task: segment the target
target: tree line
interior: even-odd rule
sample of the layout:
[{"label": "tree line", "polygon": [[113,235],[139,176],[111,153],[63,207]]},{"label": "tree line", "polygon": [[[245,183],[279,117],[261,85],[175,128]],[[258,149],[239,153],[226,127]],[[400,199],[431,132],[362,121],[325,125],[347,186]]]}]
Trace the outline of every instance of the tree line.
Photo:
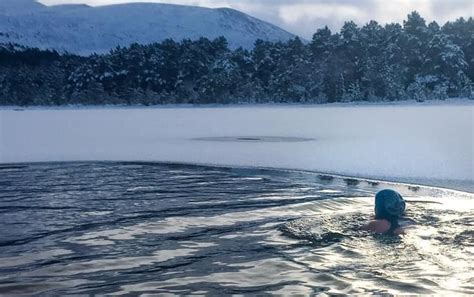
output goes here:
[{"label": "tree line", "polygon": [[225,38],[174,41],[170,39],[148,45],[134,44],[127,47],[118,47],[103,55],[94,54],[87,57],[11,44],[0,45],[0,105],[56,105],[79,104],[93,105],[104,104],[134,104],[153,105],[157,104],[264,103],[314,103],[368,101],[389,101],[413,99],[419,101],[457,97],[474,98],[474,22],[472,17],[468,19],[461,18],[440,27],[435,21],[428,24],[417,12],[412,12],[402,24],[394,23],[382,26],[373,20],[361,27],[351,21],[345,23],[339,32],[333,33],[327,26],[316,31],[311,41],[307,42],[297,37],[286,42],[273,42],[257,40],[252,50],[240,48],[231,51]]}]

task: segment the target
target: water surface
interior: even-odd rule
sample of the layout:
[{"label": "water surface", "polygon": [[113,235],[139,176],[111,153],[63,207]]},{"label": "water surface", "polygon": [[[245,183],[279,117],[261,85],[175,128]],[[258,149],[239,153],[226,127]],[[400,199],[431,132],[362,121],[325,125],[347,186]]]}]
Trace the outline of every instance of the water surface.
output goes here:
[{"label": "water surface", "polygon": [[[170,164],[129,162],[86,162],[82,163],[55,163],[5,164],[0,166],[0,283],[0,294],[85,294],[106,293],[129,294],[154,293],[227,295],[232,294],[304,294],[325,292],[331,294],[353,294],[357,293],[474,294],[473,194],[423,187],[390,184],[304,172],[237,168],[224,168]],[[416,227],[403,237],[378,236],[359,231],[358,227],[370,217],[374,192],[386,187],[397,189],[409,200],[407,214],[417,222]]]}]

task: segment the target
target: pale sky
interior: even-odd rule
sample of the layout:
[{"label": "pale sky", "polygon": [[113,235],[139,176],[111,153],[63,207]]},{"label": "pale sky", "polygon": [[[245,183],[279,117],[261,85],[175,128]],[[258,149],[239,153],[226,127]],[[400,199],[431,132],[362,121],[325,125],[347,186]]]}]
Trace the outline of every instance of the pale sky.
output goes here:
[{"label": "pale sky", "polygon": [[373,19],[381,23],[397,22],[401,23],[409,12],[416,10],[429,22],[435,19],[440,25],[449,20],[454,20],[462,16],[469,17],[474,15],[474,0],[40,0],[39,2],[48,5],[74,3],[85,3],[89,5],[102,5],[132,2],[152,2],[190,5],[214,8],[219,7],[227,7],[236,9],[281,27],[310,40],[312,35],[317,29],[327,25],[333,30],[339,30],[344,21],[352,20],[361,25]]}]

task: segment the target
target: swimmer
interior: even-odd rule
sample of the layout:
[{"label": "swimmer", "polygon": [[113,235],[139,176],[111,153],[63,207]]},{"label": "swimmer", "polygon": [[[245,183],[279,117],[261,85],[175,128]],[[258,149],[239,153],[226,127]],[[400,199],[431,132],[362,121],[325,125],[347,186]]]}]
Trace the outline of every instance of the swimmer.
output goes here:
[{"label": "swimmer", "polygon": [[399,223],[399,218],[403,216],[406,204],[402,196],[396,191],[388,189],[385,189],[378,192],[375,197],[375,218],[362,228],[365,230],[381,234],[386,234],[395,235],[404,234],[404,228],[401,227]]}]

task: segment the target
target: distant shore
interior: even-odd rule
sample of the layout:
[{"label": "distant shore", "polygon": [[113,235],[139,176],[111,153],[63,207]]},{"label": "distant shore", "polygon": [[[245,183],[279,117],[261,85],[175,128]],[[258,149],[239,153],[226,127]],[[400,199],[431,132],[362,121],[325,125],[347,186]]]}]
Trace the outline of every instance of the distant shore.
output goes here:
[{"label": "distant shore", "polygon": [[312,103],[260,103],[212,104],[176,104],[148,105],[69,105],[49,106],[45,105],[31,106],[0,106],[0,110],[12,110],[16,111],[27,110],[64,110],[87,109],[164,109],[187,108],[257,108],[280,107],[288,108],[289,107],[299,108],[314,107],[351,107],[390,106],[470,106],[474,106],[474,99],[462,98],[452,98],[454,99],[438,100],[429,100],[420,102],[413,100],[387,101],[370,102],[368,101],[348,102],[322,103],[318,104]]}]

